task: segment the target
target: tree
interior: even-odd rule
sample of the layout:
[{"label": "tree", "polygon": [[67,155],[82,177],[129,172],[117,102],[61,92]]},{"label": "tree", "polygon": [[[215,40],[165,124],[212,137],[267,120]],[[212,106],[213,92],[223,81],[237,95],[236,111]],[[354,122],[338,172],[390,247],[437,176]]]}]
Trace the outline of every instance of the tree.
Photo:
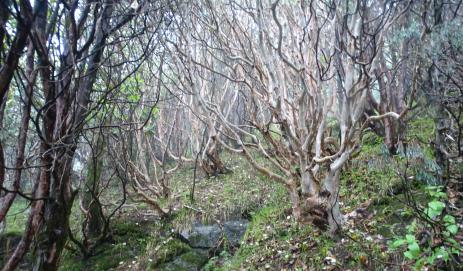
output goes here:
[{"label": "tree", "polygon": [[[398,113],[390,112],[363,118],[367,95],[375,81],[374,73],[380,65],[378,56],[383,44],[383,39],[392,24],[406,12],[408,6],[400,8],[393,2],[387,1],[383,4],[361,1],[354,4],[335,1],[320,3],[313,1],[297,3],[266,3],[262,1],[253,4],[230,1],[227,5],[205,1],[198,4],[185,4],[182,9],[192,11],[197,17],[183,16],[179,26],[181,34],[172,42],[179,55],[178,62],[187,73],[192,92],[196,95],[202,110],[212,113],[208,119],[217,120],[223,127],[213,137],[228,150],[242,155],[261,173],[286,186],[290,194],[294,215],[299,221],[316,223],[324,228],[328,223],[331,234],[337,231],[342,222],[339,206],[339,177],[342,167],[357,148],[361,132],[369,122],[387,117],[400,118]],[[232,96],[240,96],[246,103],[247,125],[232,123],[216,101],[211,101],[208,94],[217,92]],[[217,74],[226,81],[225,87],[215,89],[208,83]],[[329,137],[327,130],[332,125],[338,127],[340,134],[339,140]],[[255,155],[266,157],[267,164],[259,163]],[[221,138],[229,139],[237,143],[233,145]]]},{"label": "tree", "polygon": [[447,185],[453,175],[456,180],[461,174],[456,172],[452,174],[456,164],[460,162],[463,155],[462,134],[462,124],[463,100],[462,82],[463,78],[461,61],[462,57],[461,31],[458,29],[462,21],[462,17],[459,11],[461,3],[446,4],[441,0],[423,2],[421,15],[422,25],[422,43],[426,45],[421,47],[419,58],[421,63],[420,70],[422,84],[420,88],[432,110],[431,114],[434,120],[435,130],[435,137],[433,143],[436,161],[440,168],[437,175],[438,183]]},{"label": "tree", "polygon": [[[141,11],[149,10],[160,11],[162,6],[160,2],[150,3],[143,1],[139,4],[135,2],[98,1],[97,3],[78,1],[73,2],[37,0],[34,9],[34,20],[30,34],[31,43],[36,54],[37,72],[40,77],[40,84],[31,84],[34,90],[40,98],[36,99],[32,96],[27,97],[32,100],[36,109],[33,122],[40,145],[39,161],[40,165],[40,172],[35,183],[30,213],[24,236],[2,270],[14,270],[35,239],[34,252],[35,257],[34,270],[57,270],[59,258],[68,236],[69,216],[76,193],[72,186],[71,170],[80,134],[89,116],[107,97],[112,92],[111,87],[99,93],[95,91],[94,84],[98,77],[98,72],[112,51],[105,53],[106,47],[117,48],[123,38],[139,36],[138,28],[123,28],[131,21],[138,16]],[[22,13],[29,10],[27,1],[20,1]],[[136,61],[144,60],[140,56]],[[2,76],[2,80],[8,77]],[[17,31],[18,35],[23,32]]]},{"label": "tree", "polygon": [[[10,84],[17,69],[22,52],[27,44],[27,40],[33,16],[32,8],[29,2],[24,0],[18,3],[15,1],[3,1],[0,5],[0,98],[0,127],[3,133],[3,125],[6,103],[10,89]],[[13,189],[18,190],[21,178],[21,170],[19,170],[23,165],[26,142],[31,104],[30,98],[25,98],[23,110],[25,112],[20,125],[21,129],[18,138],[16,160],[14,164],[17,169],[14,176]],[[0,189],[1,202],[0,213],[0,225],[3,229],[5,216],[9,209],[15,198],[16,194],[8,191],[3,195],[6,173],[5,169],[6,167],[3,143],[0,139]],[[27,83],[26,97],[32,94],[31,84],[35,79],[35,72],[33,72],[33,60],[34,56],[31,46],[28,50],[27,65],[28,65],[25,78]],[[7,26],[7,22],[17,26],[14,31],[10,31]]]}]

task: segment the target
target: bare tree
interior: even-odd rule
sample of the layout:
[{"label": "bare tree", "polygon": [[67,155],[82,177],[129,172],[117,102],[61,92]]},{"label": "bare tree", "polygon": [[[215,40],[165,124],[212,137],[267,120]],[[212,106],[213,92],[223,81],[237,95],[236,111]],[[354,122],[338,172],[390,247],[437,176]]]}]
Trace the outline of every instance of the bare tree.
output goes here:
[{"label": "bare tree", "polygon": [[[8,93],[11,93],[10,88],[11,82],[18,67],[19,61],[24,49],[28,44],[27,40],[32,22],[33,18],[33,11],[29,1],[3,1],[0,5],[0,128],[3,133],[4,129],[3,125],[5,109]],[[3,143],[0,139],[0,189],[0,200],[1,204],[0,211],[0,228],[4,228],[4,221],[6,214],[15,198],[16,194],[7,191],[3,194],[6,172],[5,170],[6,166]],[[14,164],[16,168],[20,169],[23,165],[25,154],[25,150],[31,104],[30,99],[26,98],[23,109],[25,112],[20,124],[21,128],[18,137],[16,160]],[[34,68],[32,47],[28,48],[27,68],[26,75],[22,78],[26,79],[27,91],[26,96],[30,96],[32,92],[31,85],[35,78]],[[21,170],[16,170],[13,183],[13,189],[17,191],[21,178]],[[13,32],[8,29],[7,23],[12,23],[16,26]]]},{"label": "bare tree", "polygon": [[[123,28],[142,11],[156,12],[162,9],[160,3],[136,2],[94,1],[75,1],[71,3],[64,1],[49,2],[45,0],[34,1],[34,20],[30,28],[27,23],[28,13],[31,9],[28,1],[20,1],[20,11],[15,18],[25,20],[18,24],[19,30],[16,34],[28,33],[36,56],[36,66],[31,66],[34,61],[33,54],[30,58],[29,71],[26,75],[28,79],[33,79],[36,72],[40,79],[39,83],[34,84],[34,80],[28,80],[31,90],[25,92],[35,111],[32,121],[36,131],[36,137],[40,142],[40,152],[37,160],[40,164],[40,171],[34,186],[33,196],[28,198],[32,201],[29,217],[23,237],[2,270],[15,270],[34,240],[34,253],[35,257],[34,270],[57,270],[60,256],[68,237],[69,217],[72,205],[77,191],[72,186],[71,170],[79,136],[88,118],[113,89],[98,92],[94,89],[99,70],[109,56],[116,50],[105,53],[107,47],[117,48],[122,40],[139,35],[138,28]],[[9,60],[6,67],[14,69],[17,64],[12,65]],[[30,111],[24,110],[25,117],[30,116]],[[11,55],[20,56],[14,49]],[[21,193],[16,186],[13,193]],[[37,95],[37,100],[32,95],[32,91]],[[0,78],[8,80],[8,75]],[[136,61],[143,60],[143,55]],[[27,128],[29,120],[25,120]],[[21,163],[17,170],[21,171]],[[14,2],[11,7],[17,7]],[[25,46],[18,42],[18,46]]]},{"label": "bare tree", "polygon": [[[313,1],[303,2],[299,4],[259,1],[254,4],[230,1],[225,4],[205,2],[198,4],[185,5],[183,9],[193,13],[191,17],[183,16],[179,23],[184,31],[172,42],[178,53],[178,62],[186,72],[186,76],[202,110],[211,113],[209,120],[217,120],[222,127],[213,137],[230,151],[241,154],[260,172],[272,179],[285,185],[289,191],[295,217],[301,221],[314,223],[324,227],[328,224],[332,233],[336,232],[342,221],[339,206],[339,177],[342,167],[357,148],[361,132],[369,122],[387,117],[400,118],[398,113],[390,112],[363,118],[367,96],[375,81],[375,72],[380,65],[379,52],[383,46],[383,39],[390,27],[407,9],[407,5],[399,9],[394,2],[387,1],[383,4],[361,1],[351,5],[336,1],[320,3]],[[246,102],[247,124],[233,124],[219,102],[207,98],[211,92],[222,93],[222,97],[239,96]],[[340,135],[339,141],[327,134],[328,123],[339,127]],[[207,82],[217,75],[225,79],[226,84],[216,88]],[[255,155],[266,157],[267,164],[259,163]]]},{"label": "bare tree", "polygon": [[438,183],[446,185],[453,179],[458,179],[462,175],[455,170],[456,164],[460,163],[463,155],[462,135],[463,89],[463,75],[461,62],[462,58],[461,43],[457,41],[462,38],[459,30],[462,20],[461,5],[458,1],[454,3],[448,3],[438,0],[424,2],[421,6],[421,21],[422,33],[421,42],[426,45],[421,47],[419,58],[421,64],[420,68],[421,82],[420,89],[425,96],[428,104],[432,109],[431,114],[434,120],[435,130],[435,137],[433,143],[436,161],[440,168],[437,175]]}]

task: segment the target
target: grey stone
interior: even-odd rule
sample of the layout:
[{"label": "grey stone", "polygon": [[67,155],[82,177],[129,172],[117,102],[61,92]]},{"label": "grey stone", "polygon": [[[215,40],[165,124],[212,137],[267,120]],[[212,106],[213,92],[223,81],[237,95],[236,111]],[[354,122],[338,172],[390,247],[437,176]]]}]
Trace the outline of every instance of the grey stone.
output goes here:
[{"label": "grey stone", "polygon": [[229,245],[234,246],[239,246],[241,238],[243,237],[246,231],[247,227],[249,223],[247,220],[238,220],[234,221],[224,222],[224,234],[227,239]]},{"label": "grey stone", "polygon": [[216,247],[219,243],[223,236],[223,233],[221,229],[217,224],[211,225],[204,225],[198,224],[194,225],[190,231],[186,231],[181,233],[183,237],[187,240],[190,246],[194,248],[212,248]]},{"label": "grey stone", "polygon": [[240,240],[244,234],[249,223],[247,220],[235,220],[225,222],[222,227],[217,224],[210,225],[194,224],[191,230],[182,232],[181,234],[184,239],[188,240],[189,245],[193,248],[202,248],[206,249],[215,248],[221,245],[224,239],[232,246],[239,246]]}]

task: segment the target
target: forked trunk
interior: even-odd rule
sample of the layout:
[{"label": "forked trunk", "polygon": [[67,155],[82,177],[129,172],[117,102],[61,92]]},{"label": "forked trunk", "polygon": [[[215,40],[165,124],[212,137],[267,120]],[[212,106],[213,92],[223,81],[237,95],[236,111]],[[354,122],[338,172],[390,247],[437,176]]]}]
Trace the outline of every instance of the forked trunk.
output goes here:
[{"label": "forked trunk", "polygon": [[311,176],[308,172],[302,174],[301,181],[303,189],[299,193],[299,189],[295,182],[291,182],[295,185],[289,187],[290,196],[292,204],[292,208],[293,214],[297,220],[303,223],[308,223],[313,224],[324,230],[328,229],[329,235],[335,235],[341,227],[342,221],[342,215],[339,206],[339,170],[330,170],[326,175],[322,184],[321,185],[315,180]]},{"label": "forked trunk", "polygon": [[100,205],[96,198],[99,193],[98,183],[100,178],[102,167],[102,161],[100,158],[95,165],[89,164],[88,169],[87,177],[85,183],[83,199],[83,204],[85,209],[87,213],[86,230],[89,238],[94,238],[99,236],[102,230],[104,222],[102,217]]},{"label": "forked trunk", "polygon": [[216,147],[213,147],[215,148],[206,152],[206,157],[203,158],[201,162],[201,166],[204,171],[208,177],[216,176],[220,174],[226,174],[230,172],[230,171],[225,165],[221,159],[219,155],[219,153]]},{"label": "forked trunk", "polygon": [[58,269],[60,257],[68,237],[69,222],[69,218],[75,196],[71,189],[71,169],[72,155],[64,155],[60,160],[56,161],[55,167],[51,172],[51,189],[50,198],[45,203],[43,216],[44,216],[43,224],[41,225],[37,234],[34,250],[34,271],[53,271]]},{"label": "forked trunk", "polygon": [[330,171],[325,178],[324,185],[324,191],[328,191],[328,205],[326,211],[327,211],[329,228],[329,233],[333,235],[337,233],[340,228],[342,224],[342,215],[340,211],[339,204],[339,197],[340,181],[339,177],[340,173],[340,170],[336,170],[334,171],[330,170]]},{"label": "forked trunk", "polygon": [[101,135],[95,142],[96,147],[88,161],[88,165],[87,174],[84,187],[83,205],[86,210],[86,232],[89,238],[97,238],[101,233],[103,228],[104,222],[103,216],[100,203],[98,200],[101,173],[103,169],[103,150],[104,142]]}]

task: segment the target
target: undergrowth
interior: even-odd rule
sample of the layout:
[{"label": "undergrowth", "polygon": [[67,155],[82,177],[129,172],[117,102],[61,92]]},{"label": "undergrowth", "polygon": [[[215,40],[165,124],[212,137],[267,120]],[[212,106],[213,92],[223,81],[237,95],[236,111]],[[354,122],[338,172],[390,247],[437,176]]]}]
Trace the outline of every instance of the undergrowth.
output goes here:
[{"label": "undergrowth", "polygon": [[[191,198],[192,176],[193,165],[186,165],[173,175],[171,182],[173,196],[161,205],[173,207],[173,216],[168,221],[160,221],[155,217],[147,216],[149,208],[146,204],[129,200],[113,222],[113,240],[99,247],[95,256],[85,259],[74,252],[71,243],[63,256],[61,270],[157,270],[159,266],[178,257],[194,257],[196,252],[172,236],[196,222],[215,223],[237,218],[246,218],[252,220],[239,248],[227,249],[215,256],[204,266],[204,270],[408,270],[415,265],[437,271],[437,267],[428,266],[430,261],[439,262],[441,249],[436,250],[419,244],[421,254],[417,254],[415,244],[420,236],[420,230],[430,230],[425,224],[417,224],[414,211],[408,203],[404,191],[413,194],[414,204],[425,210],[433,200],[427,190],[437,169],[432,162],[433,150],[424,143],[432,137],[433,121],[428,119],[419,119],[409,124],[409,133],[414,136],[406,139],[408,144],[401,154],[392,156],[388,154],[381,138],[370,132],[364,134],[360,151],[344,169],[341,176],[340,204],[346,219],[341,235],[333,239],[314,227],[297,223],[291,214],[291,204],[285,188],[256,173],[242,157],[223,155],[224,162],[231,169],[232,173],[211,178],[197,177],[193,202]],[[8,218],[7,233],[20,233],[24,228],[27,207],[18,200],[13,207],[15,211]],[[459,247],[459,217],[450,216],[442,209],[439,214],[444,220],[443,229],[448,231],[456,241],[451,244]],[[76,207],[72,214],[73,229],[77,230],[82,219]],[[431,257],[425,266],[417,260],[420,255]],[[407,166],[406,183],[402,175],[405,161]],[[456,255],[461,247],[450,251]],[[412,249],[405,244],[413,245]]]}]

